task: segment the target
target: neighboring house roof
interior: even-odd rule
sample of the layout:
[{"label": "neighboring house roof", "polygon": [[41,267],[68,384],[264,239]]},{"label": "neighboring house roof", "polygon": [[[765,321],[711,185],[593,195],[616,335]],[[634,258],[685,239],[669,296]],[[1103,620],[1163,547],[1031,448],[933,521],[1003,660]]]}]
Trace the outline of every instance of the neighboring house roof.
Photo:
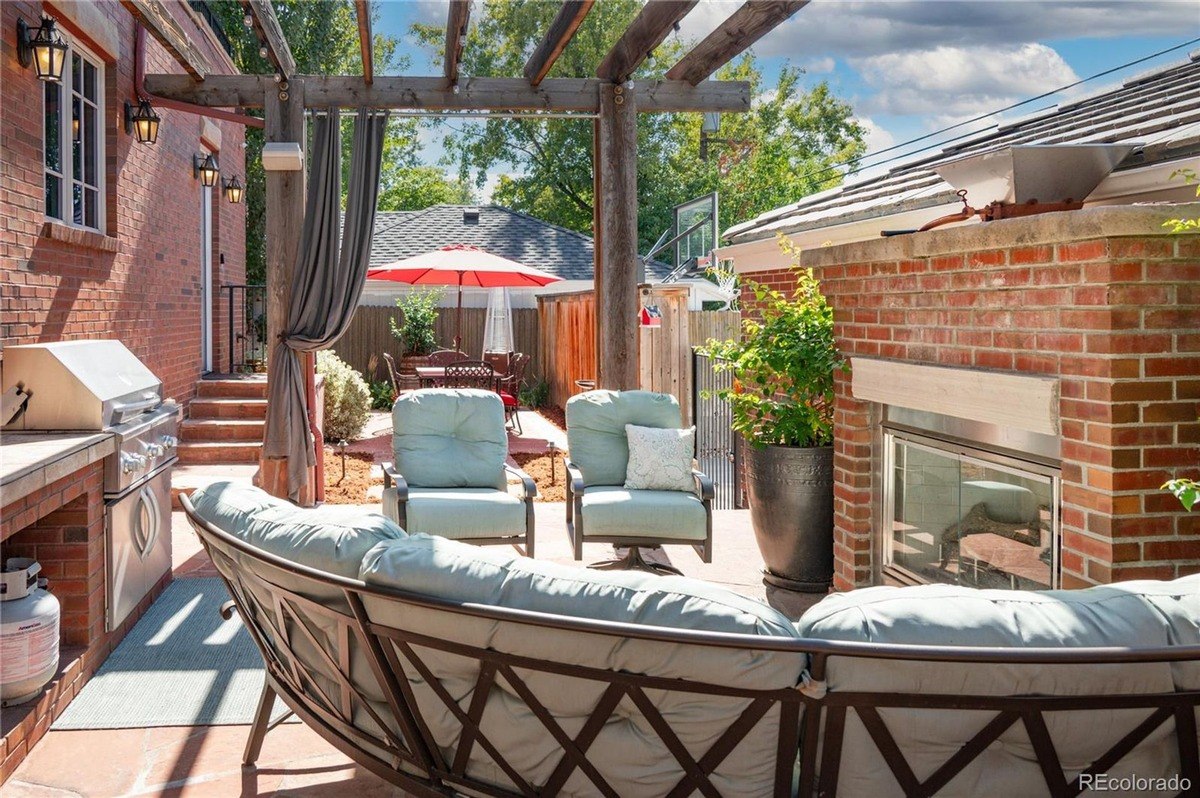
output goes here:
[{"label": "neighboring house roof", "polygon": [[1147,166],[1195,154],[1200,146],[1200,51],[1195,51],[1188,60],[1129,78],[1119,87],[1058,104],[979,133],[970,134],[937,153],[922,155],[882,174],[865,178],[851,177],[842,185],[804,198],[727,229],[724,237],[732,245],[786,234],[818,229],[956,202],[955,190],[932,170],[939,163],[1017,144],[1098,143],[1137,142],[1143,146],[1123,161],[1117,172]]},{"label": "neighboring house roof", "polygon": [[[591,281],[594,277],[593,238],[500,206],[437,205],[422,211],[377,212],[369,266],[376,267],[401,259],[425,253],[446,245],[460,243],[478,246],[492,253],[556,275],[565,280]],[[647,265],[648,278],[661,281],[671,270],[667,264],[655,261]],[[477,219],[471,219],[466,212],[477,212]]]}]

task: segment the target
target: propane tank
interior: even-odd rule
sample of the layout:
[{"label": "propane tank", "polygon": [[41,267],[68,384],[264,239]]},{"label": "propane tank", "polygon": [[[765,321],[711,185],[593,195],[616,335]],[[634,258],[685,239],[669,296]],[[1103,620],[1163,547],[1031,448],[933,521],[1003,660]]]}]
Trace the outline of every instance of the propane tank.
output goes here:
[{"label": "propane tank", "polygon": [[60,605],[58,600],[46,590],[47,579],[37,577],[41,569],[40,563],[28,558],[8,558],[0,572],[0,705],[7,706],[24,703],[37,697],[57,671],[59,659],[60,619]]}]

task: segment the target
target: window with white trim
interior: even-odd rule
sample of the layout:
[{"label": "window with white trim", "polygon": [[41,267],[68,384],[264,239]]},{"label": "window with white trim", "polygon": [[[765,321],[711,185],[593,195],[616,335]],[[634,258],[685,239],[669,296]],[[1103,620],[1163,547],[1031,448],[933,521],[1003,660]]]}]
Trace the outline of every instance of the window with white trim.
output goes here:
[{"label": "window with white trim", "polygon": [[105,166],[104,63],[76,43],[71,41],[61,83],[44,82],[45,213],[47,217],[72,225],[100,231],[104,223],[104,170]]}]

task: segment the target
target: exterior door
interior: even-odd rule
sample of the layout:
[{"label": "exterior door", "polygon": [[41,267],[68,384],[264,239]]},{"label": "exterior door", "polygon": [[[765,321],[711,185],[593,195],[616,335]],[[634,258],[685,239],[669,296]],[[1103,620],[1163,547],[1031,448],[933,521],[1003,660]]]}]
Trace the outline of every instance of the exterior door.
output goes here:
[{"label": "exterior door", "polygon": [[213,241],[213,188],[201,186],[201,235],[200,240],[201,258],[201,348],[202,372],[209,372],[213,370],[213,274],[212,263]]}]

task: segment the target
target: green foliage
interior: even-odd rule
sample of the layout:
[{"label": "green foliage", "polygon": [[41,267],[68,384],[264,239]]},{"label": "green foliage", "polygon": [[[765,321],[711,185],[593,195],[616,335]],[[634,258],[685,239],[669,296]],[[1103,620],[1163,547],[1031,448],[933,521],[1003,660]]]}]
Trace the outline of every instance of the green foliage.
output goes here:
[{"label": "green foliage", "polygon": [[389,319],[389,324],[392,334],[400,341],[402,355],[427,355],[437,349],[436,324],[442,292],[436,289],[410,291],[397,299],[396,304],[402,315],[402,320],[399,325],[394,318]]},{"label": "green foliage", "polygon": [[[639,249],[645,252],[671,223],[671,208],[679,202],[719,190],[725,219],[744,219],[839,183],[840,172],[826,167],[863,153],[864,129],[853,120],[852,109],[822,82],[805,88],[799,68],[784,68],[775,87],[766,86],[753,55],[748,54],[717,72],[716,79],[749,81],[754,102],[750,113],[724,115],[719,132],[709,144],[709,159],[700,158],[701,114],[640,114],[638,120]],[[501,176],[492,196],[495,202],[589,235],[593,224],[592,123],[585,119],[504,119],[499,117],[465,124],[447,136],[447,151],[458,161],[461,179],[481,187],[493,167],[509,165],[513,173]],[[492,0],[477,13],[463,52],[464,74],[494,76],[521,74],[529,49],[545,31],[558,8],[556,3]],[[553,77],[589,77],[643,4],[637,0],[605,0],[595,6],[549,74]],[[657,76],[683,53],[687,44],[671,37],[635,72],[634,79]],[[413,33],[428,47],[443,47],[444,27],[416,26]]]},{"label": "green foliage", "polygon": [[745,318],[741,340],[710,341],[699,351],[715,359],[715,368],[733,374],[733,386],[716,394],[731,404],[734,429],[754,445],[823,446],[833,443],[834,375],[848,366],[837,349],[833,332],[833,314],[811,270],[798,267],[798,251],[784,238],[780,246],[792,257],[797,286],[790,296],[753,281],[745,281],[754,298],[754,307],[760,318]]},{"label": "green foliage", "polygon": [[324,436],[327,441],[356,440],[364,428],[371,406],[371,395],[367,384],[360,374],[337,356],[331,349],[317,352],[316,372],[324,377]]},{"label": "green foliage", "polygon": [[393,388],[390,380],[382,380],[369,382],[368,386],[371,399],[371,408],[377,410],[390,410],[393,404]]},{"label": "green foliage", "polygon": [[521,387],[518,397],[518,401],[521,406],[531,409],[538,409],[548,404],[550,395],[550,384],[544,379],[539,378],[536,382]]},{"label": "green foliage", "polygon": [[1192,510],[1200,499],[1200,483],[1190,479],[1181,478],[1169,481],[1163,485],[1162,489],[1170,492],[1178,498],[1186,510]]},{"label": "green foliage", "polygon": [[[314,75],[361,74],[362,66],[355,11],[350,0],[274,0],[274,8],[297,65],[298,73]],[[421,120],[394,117],[389,120],[381,170],[379,208],[383,210],[413,210],[448,201],[470,201],[466,185],[445,175],[441,169],[420,165],[419,154]],[[247,127],[246,132],[246,237],[247,283],[265,283],[265,177],[260,160],[264,137],[263,130]],[[240,0],[208,0],[230,41],[235,64],[245,74],[269,74],[273,67],[259,53],[260,41],[243,25],[244,10]],[[398,52],[399,40],[376,32],[373,43],[376,74],[394,73],[409,67],[409,59]],[[343,120],[343,184],[345,189],[349,170],[352,120]],[[374,29],[378,31],[379,3],[371,4]],[[465,196],[466,200],[446,200]]]}]

